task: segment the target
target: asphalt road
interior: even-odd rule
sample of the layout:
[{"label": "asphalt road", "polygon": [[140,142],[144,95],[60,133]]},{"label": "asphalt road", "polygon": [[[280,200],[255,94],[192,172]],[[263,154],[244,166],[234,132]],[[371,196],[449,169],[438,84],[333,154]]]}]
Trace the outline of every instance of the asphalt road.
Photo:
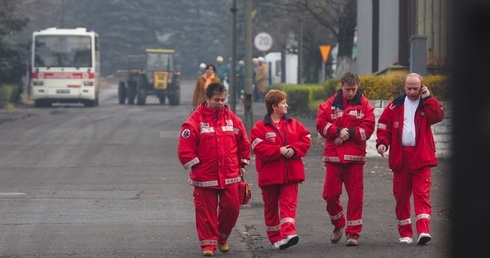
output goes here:
[{"label": "asphalt road", "polygon": [[[115,84],[102,91],[99,107],[86,108],[81,105],[55,105],[49,108],[35,108],[29,105],[21,106],[12,112],[0,111],[0,257],[201,257],[195,228],[192,189],[187,183],[187,173],[177,160],[176,149],[180,126],[191,109],[193,81],[183,81],[181,106],[159,105],[157,97],[149,97],[146,106],[118,104]],[[300,243],[284,251],[272,250],[265,234],[260,190],[256,185],[256,174],[250,165],[246,178],[252,185],[252,199],[250,204],[242,207],[238,222],[230,238],[231,251],[227,254],[215,253],[217,257],[450,257],[449,242],[451,215],[448,202],[449,186],[449,161],[440,160],[440,164],[433,172],[432,202],[433,206],[432,231],[433,240],[424,246],[398,244],[394,211],[394,199],[391,194],[391,174],[384,159],[371,157],[365,167],[365,191],[364,226],[358,247],[345,247],[345,237],[337,244],[330,244],[329,237],[332,229],[326,213],[322,193],[324,170],[321,161],[321,146],[316,141],[305,160],[307,179],[300,187],[297,226]],[[262,103],[254,103],[254,120],[260,118],[265,112]],[[310,118],[298,118],[314,133],[314,120]],[[243,109],[238,105],[237,113],[243,116]]]}]

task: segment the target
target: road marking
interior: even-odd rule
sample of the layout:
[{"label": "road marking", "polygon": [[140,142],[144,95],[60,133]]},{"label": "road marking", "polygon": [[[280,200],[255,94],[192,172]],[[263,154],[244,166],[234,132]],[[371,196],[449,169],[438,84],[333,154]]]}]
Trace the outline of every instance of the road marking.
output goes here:
[{"label": "road marking", "polygon": [[6,193],[0,193],[0,196],[23,196],[28,194],[25,193],[19,193],[13,192],[10,192]]}]

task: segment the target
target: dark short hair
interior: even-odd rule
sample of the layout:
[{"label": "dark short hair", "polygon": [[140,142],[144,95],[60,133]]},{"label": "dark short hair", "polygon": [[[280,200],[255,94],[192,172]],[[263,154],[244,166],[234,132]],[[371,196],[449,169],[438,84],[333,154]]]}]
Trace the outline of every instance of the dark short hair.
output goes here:
[{"label": "dark short hair", "polygon": [[273,110],[273,105],[279,105],[280,102],[286,99],[287,99],[287,94],[283,91],[275,89],[272,89],[266,94],[264,98],[267,111],[267,112],[269,115],[273,113],[274,109]]},{"label": "dark short hair", "polygon": [[216,72],[216,67],[214,65],[210,64],[208,64],[205,69],[207,70],[208,68],[212,67],[214,72]]},{"label": "dark short hair", "polygon": [[209,84],[207,88],[206,89],[206,97],[210,99],[211,98],[215,95],[218,94],[222,93],[226,93],[227,91],[226,87],[221,83],[219,82],[212,82],[214,83]]},{"label": "dark short hair", "polygon": [[351,84],[355,84],[359,85],[360,84],[360,80],[359,76],[355,73],[351,72],[347,72],[343,74],[340,81],[342,86],[345,83]]}]

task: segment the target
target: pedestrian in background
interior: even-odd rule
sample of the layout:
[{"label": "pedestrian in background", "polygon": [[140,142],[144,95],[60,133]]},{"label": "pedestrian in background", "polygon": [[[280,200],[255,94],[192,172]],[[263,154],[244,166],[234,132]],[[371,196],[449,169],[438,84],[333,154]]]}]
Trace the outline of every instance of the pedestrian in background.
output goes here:
[{"label": "pedestrian in background", "polygon": [[[316,127],[321,136],[326,139],[323,155],[323,161],[326,165],[326,173],[323,193],[323,197],[326,202],[326,209],[334,229],[330,239],[333,244],[341,240],[343,229],[346,225],[347,246],[357,246],[362,227],[363,193],[364,189],[363,176],[363,167],[366,161],[366,143],[374,131],[375,123],[374,108],[359,89],[360,81],[358,74],[347,72],[341,77],[340,89],[331,97],[319,106]],[[343,183],[348,194],[347,211],[347,222],[344,214],[344,210],[340,198]]]},{"label": "pedestrian in background", "polygon": [[258,185],[261,189],[264,206],[264,214],[267,236],[274,248],[285,249],[298,243],[299,239],[296,233],[296,212],[299,183],[305,181],[305,175],[302,157],[306,155],[311,143],[309,130],[301,122],[287,115],[288,106],[286,93],[279,90],[270,90],[265,97],[265,103],[267,110],[265,117],[257,122],[251,130],[252,148],[256,157],[256,169],[258,173]]},{"label": "pedestrian in background", "polygon": [[187,119],[182,125],[178,148],[178,158],[185,169],[190,169],[189,182],[194,188],[193,192],[195,209],[196,225],[199,241],[204,256],[213,256],[217,248],[224,253],[228,252],[230,248],[227,240],[238,219],[240,206],[238,188],[238,184],[245,172],[244,166],[249,164],[250,156],[250,143],[244,126],[240,118],[230,110],[228,106],[224,104],[227,94],[225,86],[219,82],[210,84],[206,89],[206,102],[202,103]]},{"label": "pedestrian in background", "polygon": [[253,59],[252,57],[252,63],[253,67],[252,72],[253,72],[252,76],[253,86],[253,101],[256,102],[259,100],[259,96],[257,83],[255,80],[256,75],[257,71],[258,63],[258,58],[254,57]]},{"label": "pedestrian in background", "polygon": [[214,73],[216,69],[214,65],[210,64],[208,64],[205,68],[205,73],[197,78],[194,92],[192,101],[193,109],[194,110],[202,103],[206,100],[206,94],[205,90],[211,83],[220,82],[219,78],[215,76],[215,73]]},{"label": "pedestrian in background", "polygon": [[224,59],[222,56],[218,56],[216,60],[217,62],[217,63],[215,71],[216,75],[220,80],[220,82],[224,84],[226,80],[230,73],[230,72],[227,65],[225,64],[224,63]]},{"label": "pedestrian in background", "polygon": [[206,69],[206,65],[205,63],[201,63],[199,66],[199,71],[198,69],[197,75],[198,77],[203,75],[205,73]]},{"label": "pedestrian in background", "polygon": [[256,87],[258,95],[258,100],[263,100],[267,89],[268,68],[263,57],[258,57],[258,64],[256,68],[256,73],[255,77]]},{"label": "pedestrian in background", "polygon": [[415,73],[409,73],[404,80],[404,86],[405,94],[398,97],[386,106],[378,121],[376,146],[378,152],[382,155],[389,149],[388,165],[393,172],[393,192],[396,202],[395,212],[398,221],[399,243],[408,244],[412,242],[413,231],[412,230],[410,200],[413,192],[414,209],[416,217],[416,228],[418,235],[417,244],[423,245],[431,240],[430,229],[430,219],[432,212],[430,201],[431,175],[431,168],[437,165],[436,151],[431,126],[443,120],[444,116],[444,111],[437,99],[431,96],[428,87],[423,84],[423,77]]},{"label": "pedestrian in background", "polygon": [[244,90],[245,72],[245,64],[243,60],[239,60],[238,63],[238,64],[236,67],[236,85],[237,98],[241,98],[239,97],[244,94]]}]

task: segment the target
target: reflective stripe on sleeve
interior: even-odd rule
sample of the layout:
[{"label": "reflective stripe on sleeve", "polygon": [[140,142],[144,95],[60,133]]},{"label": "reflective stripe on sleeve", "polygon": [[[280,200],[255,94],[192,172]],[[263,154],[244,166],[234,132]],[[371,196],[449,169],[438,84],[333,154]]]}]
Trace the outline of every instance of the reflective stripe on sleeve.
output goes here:
[{"label": "reflective stripe on sleeve", "polygon": [[199,163],[200,161],[198,157],[197,157],[184,164],[183,166],[186,170],[190,168],[194,165]]},{"label": "reflective stripe on sleeve", "polygon": [[361,138],[363,141],[366,141],[367,139],[366,133],[364,129],[362,128],[360,128],[359,131]]},{"label": "reflective stripe on sleeve", "polygon": [[256,145],[263,141],[262,139],[258,138],[257,138],[252,142],[251,146],[253,150],[254,149]]},{"label": "reflective stripe on sleeve", "polygon": [[387,125],[386,124],[378,123],[378,129],[382,129],[386,130],[387,129]]}]

